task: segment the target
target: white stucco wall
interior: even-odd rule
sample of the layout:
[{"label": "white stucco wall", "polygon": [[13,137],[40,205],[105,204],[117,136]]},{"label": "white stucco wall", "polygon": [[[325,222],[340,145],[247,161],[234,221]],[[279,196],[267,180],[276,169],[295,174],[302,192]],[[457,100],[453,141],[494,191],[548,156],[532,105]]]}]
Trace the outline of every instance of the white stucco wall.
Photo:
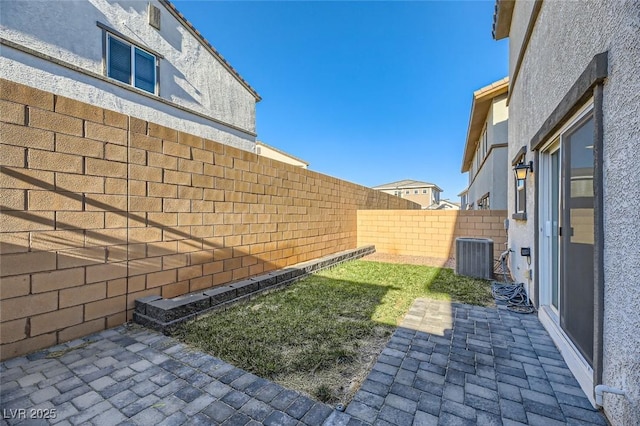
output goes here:
[{"label": "white stucco wall", "polygon": [[[507,161],[507,147],[496,147],[491,150],[491,146],[507,143],[508,135],[508,108],[506,104],[507,95],[502,95],[492,100],[492,104],[487,115],[485,123],[487,129],[488,149],[489,153],[475,176],[470,176],[468,191],[468,203],[474,203],[474,209],[477,209],[477,200],[489,191],[490,194],[490,209],[495,210],[507,210]],[[476,164],[475,155],[471,164]]]},{"label": "white stucco wall", "polygon": [[159,96],[173,105],[161,102],[153,95],[147,96],[33,56],[3,45],[0,60],[4,78],[185,131],[252,151],[255,140],[255,97],[158,1],[151,2],[161,10],[161,30],[157,30],[148,24],[148,1],[14,1],[2,1],[0,20],[3,38],[9,41],[52,57],[95,74],[103,75],[103,30],[97,26],[99,22],[129,37],[143,47],[163,55],[159,67]]},{"label": "white stucco wall", "polygon": [[[640,24],[640,2],[633,0],[608,0],[583,2],[544,2],[517,78],[511,89],[509,132],[509,159],[513,158],[520,146],[528,143],[595,55],[604,51],[609,51],[609,74],[604,86],[604,188],[605,282],[603,383],[626,390],[627,396],[605,395],[604,411],[614,425],[640,424],[640,251],[637,246],[640,239],[640,211],[637,204],[640,199],[640,176],[633,165],[640,164]],[[522,222],[511,220],[509,235],[510,246],[517,251],[522,246],[534,247],[533,195],[533,178],[529,178],[527,195],[529,220]],[[513,46],[522,38],[527,27],[526,16],[530,5],[518,0],[514,12],[510,36],[510,64],[515,63],[520,46]],[[526,263],[520,256],[514,256],[516,280],[531,283],[523,274]],[[513,180],[509,179],[509,210],[513,212]],[[527,160],[533,160],[533,153],[527,152]]]}]

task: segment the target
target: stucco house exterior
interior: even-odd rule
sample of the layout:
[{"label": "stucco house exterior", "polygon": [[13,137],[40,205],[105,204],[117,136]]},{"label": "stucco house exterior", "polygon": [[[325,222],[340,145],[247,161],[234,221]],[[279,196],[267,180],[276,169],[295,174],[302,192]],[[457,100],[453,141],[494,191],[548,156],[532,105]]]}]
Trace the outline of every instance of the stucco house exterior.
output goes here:
[{"label": "stucco house exterior", "polygon": [[440,194],[443,190],[433,183],[432,183],[407,179],[403,180],[380,185],[371,188],[388,194],[393,195],[418,203],[425,209],[435,204],[438,205],[440,201]]},{"label": "stucco house exterior", "polygon": [[[613,425],[640,424],[640,254],[638,247],[640,239],[640,176],[637,170],[640,158],[640,2],[612,0],[577,2],[497,0],[493,32],[496,39],[509,38],[509,104],[508,157],[511,166],[529,171],[524,179],[509,178],[508,199],[509,218],[508,243],[512,250],[511,271],[516,280],[524,283],[542,321],[583,389],[594,405],[601,406]],[[530,257],[521,256],[520,248],[530,248]]]},{"label": "stucco house exterior", "polygon": [[8,0],[1,3],[0,24],[2,29],[0,61],[3,77],[12,81],[145,120],[163,123],[169,127],[210,139],[248,151],[254,151],[256,137],[255,108],[260,96],[180,13],[170,2],[165,0],[133,1],[90,0],[86,1],[34,2]]},{"label": "stucco house exterior", "polygon": [[507,99],[509,82],[508,78],[504,78],[474,92],[468,128],[461,169],[462,173],[468,173],[468,186],[461,194],[461,208],[475,210],[484,209],[507,210],[507,181],[509,174],[507,167],[508,114]]},{"label": "stucco house exterior", "polygon": [[269,145],[260,140],[256,141],[255,153],[259,155],[279,161],[299,167],[304,169],[308,168],[309,164],[308,162],[270,145]]}]

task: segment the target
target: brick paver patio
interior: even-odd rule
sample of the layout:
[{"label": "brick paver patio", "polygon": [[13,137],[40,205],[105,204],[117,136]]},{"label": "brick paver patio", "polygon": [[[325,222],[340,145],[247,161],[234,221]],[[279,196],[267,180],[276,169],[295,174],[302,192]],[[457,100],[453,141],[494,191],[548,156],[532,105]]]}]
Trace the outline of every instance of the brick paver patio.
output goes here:
[{"label": "brick paver patio", "polygon": [[[207,354],[192,351],[173,339],[145,329],[123,326],[26,356],[0,362],[2,424],[173,425],[189,424],[260,425],[356,425],[360,424],[397,425],[463,424],[504,425],[607,424],[600,413],[593,409],[536,316],[515,314],[505,310],[418,299],[394,334],[345,413],[246,372]],[[28,419],[33,415],[51,414],[55,408],[55,419]]]},{"label": "brick paver patio", "polygon": [[364,422],[382,425],[512,425],[607,424],[603,416],[594,410],[536,316],[517,314],[502,308],[489,308],[417,298],[399,329],[395,332],[346,412]]}]

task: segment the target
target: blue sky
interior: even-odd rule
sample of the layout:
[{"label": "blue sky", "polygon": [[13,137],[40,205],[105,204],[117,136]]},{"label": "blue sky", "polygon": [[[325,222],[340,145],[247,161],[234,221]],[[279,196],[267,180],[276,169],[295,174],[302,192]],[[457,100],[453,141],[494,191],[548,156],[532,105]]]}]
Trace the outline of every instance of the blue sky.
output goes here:
[{"label": "blue sky", "polygon": [[490,35],[495,1],[351,2],[307,2],[179,1],[173,3],[264,99],[256,107],[258,139],[308,161],[312,170],[367,186],[373,186],[403,179],[430,181],[444,189],[443,197],[458,201],[457,195],[468,183],[460,169],[471,105],[472,92],[507,75],[508,46],[506,40],[495,42]]}]

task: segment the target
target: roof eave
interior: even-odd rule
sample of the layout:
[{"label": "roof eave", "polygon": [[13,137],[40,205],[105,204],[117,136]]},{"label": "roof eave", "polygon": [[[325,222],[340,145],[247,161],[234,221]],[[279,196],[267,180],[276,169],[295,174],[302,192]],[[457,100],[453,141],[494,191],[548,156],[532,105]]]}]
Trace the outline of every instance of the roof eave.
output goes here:
[{"label": "roof eave", "polygon": [[441,188],[434,184],[429,184],[431,185],[417,185],[409,186],[387,187],[373,187],[370,189],[381,190],[401,190],[408,189],[427,188],[434,189],[440,192],[444,192]]},{"label": "roof eave", "polygon": [[435,188],[441,192],[444,191],[435,184],[427,183],[422,184],[418,184],[396,185],[381,185],[370,188],[377,190],[391,190],[406,189],[425,188],[423,187],[430,188]]},{"label": "roof eave", "polygon": [[492,101],[495,98],[508,92],[509,79],[506,77],[474,92],[473,97],[471,110],[461,169],[462,173],[469,171],[475,150],[475,147],[483,127]]},{"label": "roof eave", "polygon": [[513,11],[515,4],[515,0],[496,0],[492,33],[494,40],[500,40],[508,37],[509,35]]},{"label": "roof eave", "polygon": [[292,159],[304,164],[308,167],[310,163],[302,159],[291,154],[281,150],[262,141],[258,140],[257,139],[256,144],[257,145],[261,145]]}]

